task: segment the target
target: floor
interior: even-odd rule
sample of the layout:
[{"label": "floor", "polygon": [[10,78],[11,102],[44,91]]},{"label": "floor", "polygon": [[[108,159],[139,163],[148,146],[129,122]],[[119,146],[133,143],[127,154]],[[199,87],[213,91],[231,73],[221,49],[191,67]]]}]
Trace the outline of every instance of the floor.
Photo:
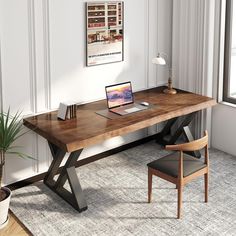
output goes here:
[{"label": "floor", "polygon": [[32,235],[20,222],[17,218],[17,217],[13,215],[14,214],[10,212],[9,215],[9,222],[7,226],[1,230],[0,231],[0,236],[16,235],[19,236],[27,236]]},{"label": "floor", "polygon": [[[14,212],[35,235],[48,235],[48,231],[52,235],[73,235],[77,232],[81,235],[110,235],[112,229],[114,235],[159,235],[205,235],[209,236],[236,235],[236,213],[235,196],[236,190],[235,186],[236,176],[235,170],[236,164],[235,157],[214,149],[210,149],[210,191],[208,204],[203,204],[203,178],[198,178],[184,188],[183,220],[176,220],[176,187],[155,177],[153,188],[153,200],[152,204],[147,204],[147,171],[146,164],[151,161],[167,154],[165,150],[158,148],[155,142],[150,142],[143,145],[127,150],[77,169],[89,207],[87,211],[79,214],[59,197],[40,182],[14,191],[12,196],[11,207]],[[18,223],[15,217],[11,215],[9,224],[0,235],[32,235]],[[55,223],[53,219],[58,219]]]},{"label": "floor", "polygon": [[[154,178],[153,187],[153,203],[147,204],[147,163],[167,154],[165,150],[159,148],[155,142],[150,142],[143,145],[138,146],[81,167],[76,169],[81,182],[88,205],[88,210],[80,214],[48,188],[41,182],[15,190],[12,195],[11,204],[11,209],[34,235],[43,236],[53,235],[106,236],[112,235],[127,236],[141,236],[145,235],[170,236],[194,235],[209,236],[236,235],[236,194],[236,175],[235,171],[236,165],[235,157],[214,149],[210,149],[210,178],[209,201],[206,205],[204,201],[204,195],[203,178],[196,179],[184,187],[183,204],[183,214],[181,220],[176,220],[176,190],[174,185],[158,178]],[[66,183],[65,187],[70,187]]]}]

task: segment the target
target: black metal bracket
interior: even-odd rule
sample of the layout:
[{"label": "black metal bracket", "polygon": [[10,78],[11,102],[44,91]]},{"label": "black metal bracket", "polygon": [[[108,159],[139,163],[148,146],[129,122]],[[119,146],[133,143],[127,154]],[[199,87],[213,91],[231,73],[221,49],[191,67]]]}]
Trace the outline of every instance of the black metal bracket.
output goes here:
[{"label": "black metal bracket", "polygon": [[[66,153],[66,152],[62,150],[58,147],[52,143],[48,142],[53,158],[53,160],[46,175],[44,179],[44,184],[48,186],[50,189],[56,193],[76,209],[80,212],[87,210],[87,205],[86,200],[77,175],[75,169],[75,165],[83,149],[75,151],[70,154],[57,179],[58,180],[54,180],[54,177],[57,173],[61,163]],[[66,180],[68,180],[71,190],[71,192],[64,188]]]},{"label": "black metal bracket", "polygon": [[[178,117],[168,120],[166,124],[160,133],[157,134],[157,140],[156,138],[157,143],[161,144],[162,145],[172,145],[176,143],[176,142],[180,137],[183,134],[187,142],[193,141],[194,139],[192,134],[188,126],[193,119],[196,114],[196,112],[195,112],[184,116],[184,119],[181,115],[181,117]],[[171,134],[171,128],[176,124],[178,124],[179,120],[179,118],[183,118],[183,120],[182,121],[173,134]],[[189,154],[200,159],[201,155],[199,151],[195,151],[193,152],[189,152]]]},{"label": "black metal bracket", "polygon": [[[187,141],[188,139],[188,142],[194,141],[194,139],[190,130],[188,126],[184,126],[186,127],[183,127],[183,133],[186,139]],[[191,152],[186,152],[189,154],[195,157],[200,158],[201,158],[201,153],[198,151],[195,151]]]}]

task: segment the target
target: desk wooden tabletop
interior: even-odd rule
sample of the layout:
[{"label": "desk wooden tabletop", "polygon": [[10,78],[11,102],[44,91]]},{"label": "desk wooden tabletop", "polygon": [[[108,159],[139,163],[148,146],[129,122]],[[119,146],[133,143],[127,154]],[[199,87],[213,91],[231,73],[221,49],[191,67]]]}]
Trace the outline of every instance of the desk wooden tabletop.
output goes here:
[{"label": "desk wooden tabletop", "polygon": [[135,100],[147,102],[153,106],[149,109],[123,116],[120,116],[115,119],[109,119],[94,113],[107,107],[106,100],[102,100],[84,105],[79,105],[77,108],[77,117],[74,119],[64,121],[57,118],[57,111],[42,114],[24,119],[24,125],[67,152],[71,152],[80,149],[116,136],[122,135],[147,127],[172,118],[188,114],[216,105],[216,101],[211,98],[183,91],[178,91],[177,95],[168,95],[162,93],[164,86],[134,93]]}]

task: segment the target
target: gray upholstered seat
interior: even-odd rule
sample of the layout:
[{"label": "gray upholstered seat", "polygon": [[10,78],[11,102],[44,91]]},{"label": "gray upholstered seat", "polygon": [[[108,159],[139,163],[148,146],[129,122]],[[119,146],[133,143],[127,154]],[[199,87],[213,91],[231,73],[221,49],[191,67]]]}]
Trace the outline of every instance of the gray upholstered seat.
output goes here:
[{"label": "gray upholstered seat", "polygon": [[[179,156],[179,154],[180,153],[176,152],[171,154],[154,161],[147,164],[147,166],[153,169],[158,170],[163,173],[167,174],[171,176],[176,177],[178,176]],[[183,176],[185,177],[207,166],[205,165],[203,161],[202,161],[189,155],[185,154],[184,153],[183,162]]]}]

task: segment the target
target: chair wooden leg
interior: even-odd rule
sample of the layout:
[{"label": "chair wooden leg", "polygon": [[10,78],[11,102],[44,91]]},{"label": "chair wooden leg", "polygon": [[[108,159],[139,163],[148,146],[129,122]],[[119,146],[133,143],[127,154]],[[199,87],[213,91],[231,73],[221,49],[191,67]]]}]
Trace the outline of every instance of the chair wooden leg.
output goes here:
[{"label": "chair wooden leg", "polygon": [[152,202],[151,201],[152,189],[152,170],[151,172],[150,168],[148,168],[148,203]]},{"label": "chair wooden leg", "polygon": [[181,183],[178,187],[178,205],[177,218],[180,219],[181,218],[181,214],[182,202],[182,193],[183,187]]},{"label": "chair wooden leg", "polygon": [[208,177],[208,173],[207,173],[205,174],[204,175],[205,189],[205,202],[208,202],[208,184],[209,180]]}]

